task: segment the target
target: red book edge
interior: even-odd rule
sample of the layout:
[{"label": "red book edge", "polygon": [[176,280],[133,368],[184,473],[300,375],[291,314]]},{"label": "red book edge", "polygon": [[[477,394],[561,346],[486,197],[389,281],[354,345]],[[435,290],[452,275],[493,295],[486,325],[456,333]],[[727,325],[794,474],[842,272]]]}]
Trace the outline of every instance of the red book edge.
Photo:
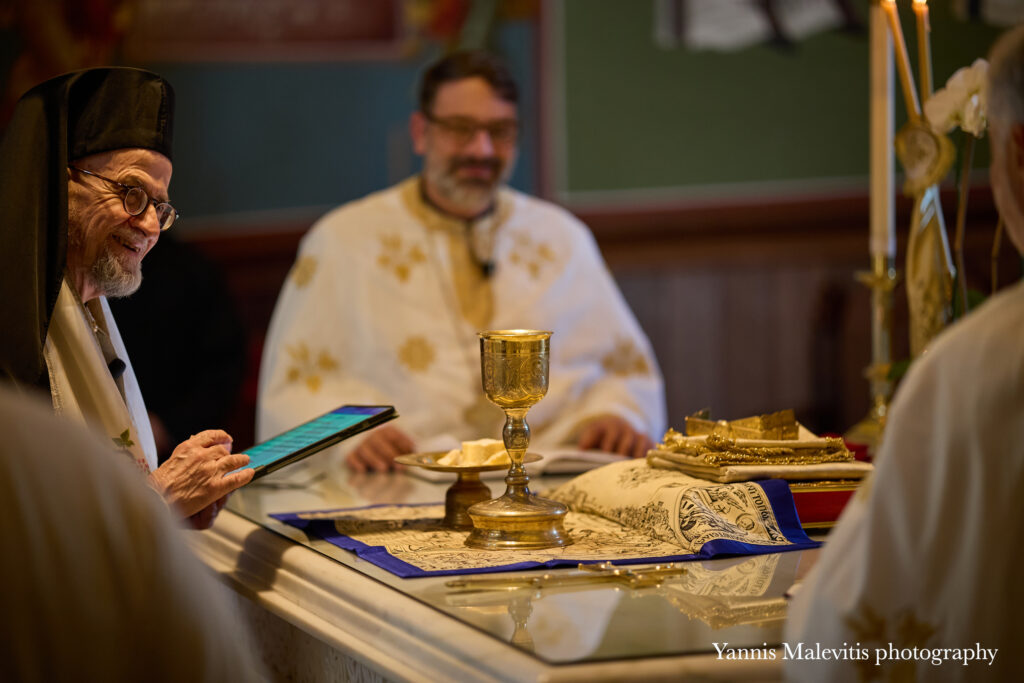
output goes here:
[{"label": "red book edge", "polygon": [[815,482],[790,482],[790,488],[801,525],[805,529],[830,529],[839,517],[843,509],[855,492],[860,480],[843,480],[841,481]]}]

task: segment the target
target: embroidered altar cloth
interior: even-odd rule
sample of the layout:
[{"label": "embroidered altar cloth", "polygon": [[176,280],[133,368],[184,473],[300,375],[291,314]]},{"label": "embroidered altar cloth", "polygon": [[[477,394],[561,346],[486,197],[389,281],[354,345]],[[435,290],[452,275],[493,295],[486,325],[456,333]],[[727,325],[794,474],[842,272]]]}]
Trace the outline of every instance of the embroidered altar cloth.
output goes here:
[{"label": "embroidered altar cloth", "polygon": [[816,547],[801,528],[788,487],[783,480],[716,485],[675,471],[650,468],[643,459],[615,463],[581,475],[546,495],[571,506],[564,525],[574,543],[562,548],[519,550],[479,550],[463,545],[468,533],[443,527],[444,507],[442,503],[422,505],[388,504],[367,507],[273,514],[272,517],[341,548],[399,576],[413,577],[509,571],[543,567],[572,567],[580,563],[609,561],[619,564],[627,564],[707,559],[721,555],[751,555]]}]

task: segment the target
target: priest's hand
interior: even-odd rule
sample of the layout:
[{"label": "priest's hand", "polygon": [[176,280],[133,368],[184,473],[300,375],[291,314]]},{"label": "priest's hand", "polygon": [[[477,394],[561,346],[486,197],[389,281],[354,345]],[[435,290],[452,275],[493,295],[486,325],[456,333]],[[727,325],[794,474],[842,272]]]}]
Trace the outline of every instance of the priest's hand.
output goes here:
[{"label": "priest's hand", "polygon": [[636,458],[644,457],[649,449],[653,447],[653,441],[645,434],[634,429],[629,422],[619,416],[611,415],[605,415],[590,420],[582,430],[577,444],[580,449],[595,449]]},{"label": "priest's hand", "polygon": [[163,496],[167,503],[177,508],[184,517],[189,518],[201,512],[206,516],[192,522],[211,524],[219,509],[215,504],[229,493],[250,481],[255,473],[251,468],[232,474],[226,474],[249,463],[249,458],[245,453],[231,454],[232,438],[223,430],[206,430],[179,444],[168,459],[157,469],[150,474],[150,485]]},{"label": "priest's hand", "polygon": [[385,473],[394,467],[393,459],[397,456],[414,452],[415,445],[411,438],[404,432],[390,425],[384,425],[375,429],[347,456],[346,463],[347,467],[356,472],[376,471]]}]

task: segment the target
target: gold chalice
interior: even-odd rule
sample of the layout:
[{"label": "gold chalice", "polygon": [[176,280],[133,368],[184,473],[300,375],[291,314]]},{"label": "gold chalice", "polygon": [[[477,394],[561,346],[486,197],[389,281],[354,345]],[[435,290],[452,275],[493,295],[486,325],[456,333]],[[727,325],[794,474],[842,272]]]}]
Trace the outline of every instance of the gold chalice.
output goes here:
[{"label": "gold chalice", "polygon": [[523,466],[523,459],[530,441],[530,431],[525,419],[528,409],[545,396],[548,388],[549,344],[551,332],[532,330],[500,330],[480,333],[482,381],[485,394],[490,401],[504,410],[507,419],[502,432],[505,447],[512,463],[505,479],[508,488],[502,497],[472,505],[467,511],[474,527],[466,542],[469,547],[488,549],[520,549],[558,547],[568,545],[572,542],[562,525],[567,509],[564,505],[535,496],[528,489],[529,478]]}]

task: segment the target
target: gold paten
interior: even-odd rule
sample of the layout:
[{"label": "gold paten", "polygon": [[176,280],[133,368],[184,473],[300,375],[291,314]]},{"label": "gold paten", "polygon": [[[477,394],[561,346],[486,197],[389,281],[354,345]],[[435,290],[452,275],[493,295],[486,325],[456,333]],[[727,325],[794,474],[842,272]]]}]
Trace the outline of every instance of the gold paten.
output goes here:
[{"label": "gold paten", "polygon": [[507,488],[504,496],[471,506],[468,511],[474,527],[466,541],[468,547],[487,549],[521,549],[559,547],[572,543],[563,525],[567,509],[564,505],[535,496],[528,488],[529,478],[523,466],[523,459],[530,441],[530,431],[525,419],[528,410],[546,395],[548,389],[550,332],[534,330],[500,330],[480,333],[482,384],[487,398],[505,411],[506,421],[503,430],[504,445],[512,461],[506,480]]},{"label": "gold paten", "polygon": [[[464,530],[472,529],[473,525],[467,511],[469,507],[476,503],[489,500],[492,492],[480,479],[480,473],[487,471],[497,471],[504,468],[504,465],[449,466],[437,464],[438,460],[447,454],[446,452],[429,452],[431,453],[408,454],[396,457],[395,462],[403,465],[420,467],[428,470],[457,473],[457,479],[447,490],[445,498],[445,515],[441,524],[449,528]],[[540,461],[541,456],[534,453],[527,453],[523,458],[524,463]]]}]

